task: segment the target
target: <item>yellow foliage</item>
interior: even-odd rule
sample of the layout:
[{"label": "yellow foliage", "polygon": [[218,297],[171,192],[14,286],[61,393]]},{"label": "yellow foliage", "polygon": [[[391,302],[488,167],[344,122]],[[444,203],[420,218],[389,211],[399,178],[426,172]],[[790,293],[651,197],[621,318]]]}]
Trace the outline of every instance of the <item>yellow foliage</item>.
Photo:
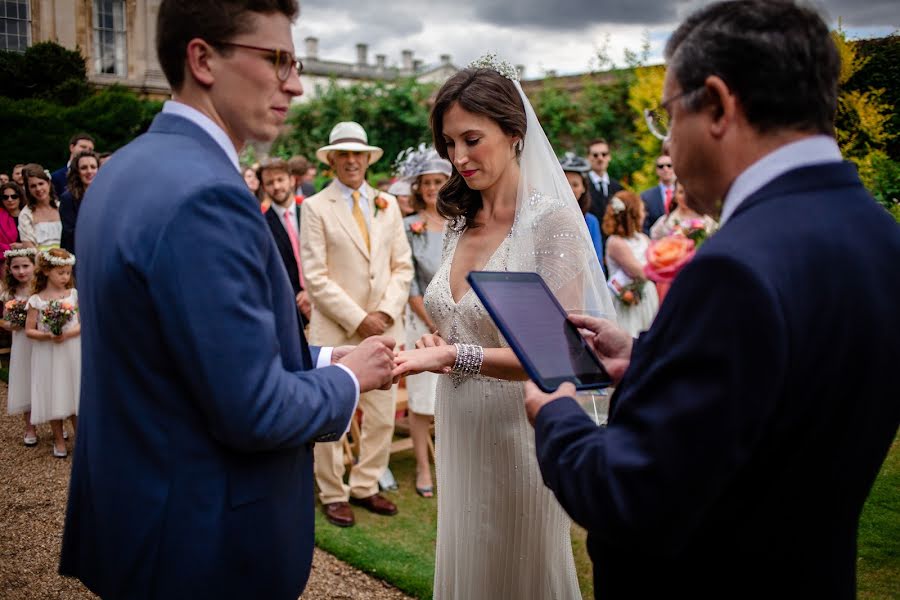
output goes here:
[{"label": "yellow foliage", "polygon": [[857,72],[865,66],[869,59],[859,55],[856,48],[847,41],[844,31],[839,26],[837,30],[830,32],[837,48],[841,62],[841,71],[839,79],[839,85],[842,86]]},{"label": "yellow foliage", "polygon": [[631,175],[632,188],[639,191],[656,185],[655,161],[661,149],[661,141],[651,134],[645,122],[643,113],[644,109],[653,109],[657,107],[662,99],[663,84],[665,75],[665,68],[661,66],[644,66],[635,68],[635,80],[629,91],[628,104],[635,116],[636,142],[646,159],[642,167]]},{"label": "yellow foliage", "polygon": [[886,128],[891,117],[891,106],[882,100],[884,89],[851,90],[845,89],[846,83],[868,62],[868,58],[860,56],[856,47],[848,42],[843,31],[840,27],[831,33],[841,59],[841,69],[838,102],[836,137],[844,157],[857,165],[862,182],[870,189],[875,185],[876,170],[873,166],[878,159],[885,156],[885,144],[895,136]]}]

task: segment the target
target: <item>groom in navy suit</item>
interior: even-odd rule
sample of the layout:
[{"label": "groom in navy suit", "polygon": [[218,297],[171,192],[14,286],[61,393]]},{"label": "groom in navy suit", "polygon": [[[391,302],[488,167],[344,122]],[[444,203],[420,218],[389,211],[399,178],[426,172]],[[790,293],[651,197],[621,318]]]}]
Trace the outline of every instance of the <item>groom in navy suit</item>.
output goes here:
[{"label": "groom in navy suit", "polygon": [[60,568],[105,599],[252,598],[296,600],[308,579],[312,555],[314,502],[312,463],[314,441],[338,440],[346,430],[360,392],[391,384],[392,340],[371,337],[355,348],[309,348],[299,329],[295,295],[273,238],[239,171],[238,153],[246,140],[274,140],[293,97],[302,94],[290,27],[299,9],[294,0],[162,0],[157,18],[157,52],[174,94],[147,133],[119,151],[92,186],[81,212],[77,231],[83,346],[81,406]]},{"label": "groom in navy suit", "polygon": [[852,164],[843,162],[832,134],[840,61],[826,25],[816,12],[789,1],[741,0],[711,5],[692,15],[670,38],[665,52],[668,62],[661,109],[669,113],[670,150],[679,178],[700,210],[720,217],[721,227],[676,278],[651,329],[634,341],[608,321],[574,316],[617,380],[608,427],[596,427],[574,400],[571,383],[548,395],[529,382],[525,406],[535,425],[536,447],[543,478],[573,519],[588,529],[597,598],[853,598],[855,594],[856,539],[860,511],[900,424],[895,378],[900,347],[900,227],[865,191]]}]

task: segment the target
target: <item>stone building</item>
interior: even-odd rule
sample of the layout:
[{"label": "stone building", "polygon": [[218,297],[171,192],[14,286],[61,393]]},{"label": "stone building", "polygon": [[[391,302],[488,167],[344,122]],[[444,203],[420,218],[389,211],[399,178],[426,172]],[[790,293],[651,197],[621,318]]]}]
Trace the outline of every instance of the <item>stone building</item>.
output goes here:
[{"label": "stone building", "polygon": [[0,50],[24,51],[30,45],[50,40],[70,49],[79,49],[85,57],[89,80],[100,86],[120,84],[147,96],[160,99],[169,98],[170,90],[156,58],[155,45],[156,18],[160,0],[0,0]]},{"label": "stone building", "polygon": [[389,64],[385,54],[376,54],[374,63],[369,62],[367,44],[356,44],[357,60],[351,63],[322,59],[319,55],[317,38],[308,36],[305,40],[305,56],[301,57],[304,65],[304,71],[300,78],[305,91],[299,102],[308,101],[318,96],[320,92],[326,90],[333,80],[338,86],[348,86],[360,83],[388,82],[410,77],[421,83],[434,83],[441,84],[458,71],[457,67],[452,64],[450,55],[445,54],[440,56],[440,62],[433,65],[427,65],[421,60],[415,58],[412,50],[403,50],[399,65]]}]

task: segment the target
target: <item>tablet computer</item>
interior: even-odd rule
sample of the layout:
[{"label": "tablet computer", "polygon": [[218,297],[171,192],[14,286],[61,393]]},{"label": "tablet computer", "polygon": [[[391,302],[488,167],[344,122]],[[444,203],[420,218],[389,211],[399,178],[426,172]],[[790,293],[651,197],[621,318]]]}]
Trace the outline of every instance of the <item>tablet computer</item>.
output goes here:
[{"label": "tablet computer", "polygon": [[611,379],[600,361],[574,325],[567,318],[567,314],[538,273],[472,271],[467,278],[473,290],[488,312],[531,379],[545,392],[553,392],[563,382],[571,382],[580,390],[605,388],[612,385]]}]

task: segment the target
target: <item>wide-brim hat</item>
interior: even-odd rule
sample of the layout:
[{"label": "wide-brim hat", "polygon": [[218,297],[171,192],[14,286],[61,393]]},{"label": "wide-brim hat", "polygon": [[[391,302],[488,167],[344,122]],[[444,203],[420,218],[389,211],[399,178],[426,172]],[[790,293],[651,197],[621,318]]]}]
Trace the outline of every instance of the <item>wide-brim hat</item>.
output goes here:
[{"label": "wide-brim hat", "polygon": [[364,129],[359,123],[351,122],[341,122],[334,126],[329,137],[329,144],[320,148],[316,152],[317,159],[328,165],[328,153],[334,151],[369,152],[369,165],[382,158],[383,152],[381,148],[369,145],[367,135]]}]

